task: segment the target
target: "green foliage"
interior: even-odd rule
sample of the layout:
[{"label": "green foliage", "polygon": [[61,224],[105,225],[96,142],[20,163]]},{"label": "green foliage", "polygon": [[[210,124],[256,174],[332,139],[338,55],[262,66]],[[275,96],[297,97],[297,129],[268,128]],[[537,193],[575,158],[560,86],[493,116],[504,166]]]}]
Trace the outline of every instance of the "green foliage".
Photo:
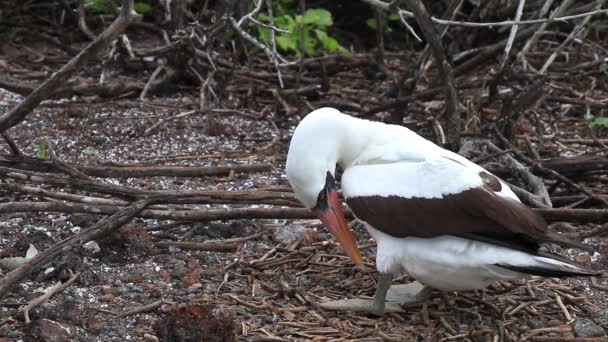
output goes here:
[{"label": "green foliage", "polygon": [[99,153],[100,152],[96,149],[92,147],[88,147],[84,149],[82,153],[87,156],[93,157],[98,155]]},{"label": "green foliage", "polygon": [[44,143],[40,145],[39,145],[37,149],[37,156],[39,159],[46,160],[47,156],[47,145],[48,144]]},{"label": "green foliage", "polygon": [[[275,33],[275,38],[278,48],[284,51],[294,53],[300,57],[300,42],[302,35],[304,38],[304,53],[309,56],[318,56],[325,53],[346,52],[347,50],[334,38],[327,33],[327,29],[333,25],[333,19],[331,13],[324,9],[308,9],[304,14],[303,19],[301,15],[282,14],[274,18],[274,26],[284,30],[289,31],[289,33]],[[271,43],[270,29],[263,27],[257,26],[260,39],[267,44]],[[258,19],[269,25],[269,17],[264,14],[260,14]],[[303,32],[299,31],[303,22]]]},{"label": "green foliage", "polygon": [[[106,14],[110,14],[114,13],[115,6],[112,0],[85,0],[85,8],[99,13]],[[134,7],[135,11],[140,14],[147,14],[151,12],[152,8],[148,3],[142,2],[135,2]]]},{"label": "green foliage", "polygon": [[149,4],[141,2],[137,2],[134,4],[134,8],[137,13],[144,15],[149,13],[152,9],[152,8]]},{"label": "green foliage", "polygon": [[[371,18],[366,20],[366,23],[369,28],[376,31],[377,23],[375,18]],[[401,21],[400,20],[400,18],[398,14],[390,14],[387,18],[388,23]],[[389,25],[386,25],[386,30],[387,32],[391,32],[393,31]]]},{"label": "green foliage", "polygon": [[591,127],[594,128],[608,128],[608,117],[598,117],[594,119],[593,119],[591,123]]},{"label": "green foliage", "polygon": [[112,3],[108,0],[85,0],[84,4],[85,8],[90,10],[104,14],[112,14],[114,9],[114,7]]}]

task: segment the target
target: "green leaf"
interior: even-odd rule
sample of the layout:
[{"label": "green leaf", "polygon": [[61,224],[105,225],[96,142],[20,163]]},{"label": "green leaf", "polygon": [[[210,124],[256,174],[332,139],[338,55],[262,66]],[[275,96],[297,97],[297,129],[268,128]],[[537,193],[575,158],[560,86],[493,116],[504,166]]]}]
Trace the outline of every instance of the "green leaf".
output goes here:
[{"label": "green leaf", "polygon": [[397,14],[393,13],[388,16],[388,21],[398,21],[400,20],[400,16]]},{"label": "green leaf", "polygon": [[85,155],[90,156],[94,156],[98,155],[99,151],[96,149],[92,147],[88,147],[84,149],[82,153]]},{"label": "green leaf", "polygon": [[258,30],[258,35],[260,39],[263,43],[269,43],[270,41],[270,29],[264,27],[258,26],[256,26]]},{"label": "green leaf", "polygon": [[317,38],[322,42],[328,38],[328,35],[326,31],[319,29],[315,29],[314,31]]},{"label": "green leaf", "polygon": [[47,147],[46,143],[44,143],[40,145],[37,150],[37,155],[39,159],[46,160],[47,154]]},{"label": "green leaf", "polygon": [[275,38],[277,45],[280,49],[296,52],[298,51],[298,41],[297,37],[295,37],[288,35],[280,35]]},{"label": "green leaf", "polygon": [[316,31],[315,29],[315,34],[319,40],[322,44],[325,51],[330,52],[347,52],[347,49],[340,45],[338,41],[335,39],[331,37],[324,31],[317,29]]},{"label": "green leaf", "polygon": [[594,128],[608,128],[608,117],[596,117],[591,123],[591,127]]},{"label": "green leaf", "polygon": [[152,8],[149,4],[141,2],[137,2],[134,4],[134,8],[137,13],[141,14],[145,14],[149,13],[152,9]]},{"label": "green leaf", "polygon": [[[367,20],[366,21],[367,26],[374,30],[376,30],[376,20],[373,18],[371,18]],[[391,32],[393,31],[390,26],[386,26],[386,32]]]},{"label": "green leaf", "polygon": [[371,19],[367,19],[366,22],[367,26],[372,29],[375,30],[377,26],[376,20],[373,18],[369,18]]},{"label": "green leaf", "polygon": [[106,14],[111,14],[113,11],[113,7],[109,0],[85,0],[85,7],[94,11]]},{"label": "green leaf", "polygon": [[339,44],[339,42],[335,39],[331,37],[328,37],[328,38],[322,41],[324,47],[326,51],[331,52],[347,52],[348,50]]},{"label": "green leaf", "polygon": [[323,9],[308,9],[304,14],[304,24],[315,25],[321,27],[325,27],[332,26],[333,22],[331,13],[327,10]]},{"label": "green leaf", "polygon": [[314,39],[312,35],[311,34],[311,29],[309,26],[305,26],[304,31],[304,35],[305,39],[304,44],[304,51],[306,55],[311,56],[317,56],[321,54],[319,50],[317,48],[317,44],[318,40]]}]

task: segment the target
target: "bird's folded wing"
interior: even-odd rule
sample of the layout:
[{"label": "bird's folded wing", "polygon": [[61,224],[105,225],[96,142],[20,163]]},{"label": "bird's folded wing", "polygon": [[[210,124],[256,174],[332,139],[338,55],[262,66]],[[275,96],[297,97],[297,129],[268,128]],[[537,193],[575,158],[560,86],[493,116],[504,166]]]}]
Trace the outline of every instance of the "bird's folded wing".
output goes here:
[{"label": "bird's folded wing", "polygon": [[376,229],[395,237],[414,237],[431,238],[443,235],[449,235],[463,237],[515,249],[536,252],[541,241],[559,242],[560,237],[548,231],[546,222],[541,216],[517,201],[498,195],[495,188],[497,180],[491,175],[448,159],[440,158],[416,163],[399,163],[368,165],[360,165],[347,169],[342,178],[342,188],[348,204],[357,218],[368,223]]}]

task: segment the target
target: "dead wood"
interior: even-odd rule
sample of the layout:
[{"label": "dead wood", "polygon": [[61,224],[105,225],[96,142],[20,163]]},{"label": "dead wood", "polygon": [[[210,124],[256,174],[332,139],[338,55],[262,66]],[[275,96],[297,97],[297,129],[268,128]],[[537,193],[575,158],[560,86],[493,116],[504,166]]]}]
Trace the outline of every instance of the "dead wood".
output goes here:
[{"label": "dead wood", "polygon": [[599,156],[589,155],[591,156],[578,156],[558,158],[547,159],[539,161],[542,166],[560,173],[567,175],[587,172],[592,171],[604,171],[608,172],[608,158]]},{"label": "dead wood", "polygon": [[13,140],[7,132],[4,132],[0,134],[3,138],[9,147],[10,150],[13,156],[17,156],[21,155],[21,153],[19,149]]},{"label": "dead wood", "polygon": [[550,209],[539,209],[533,209],[540,214],[549,222],[567,222],[588,223],[592,222],[601,223],[608,221],[608,209],[566,209],[562,208]]},{"label": "dead wood", "polygon": [[453,151],[458,151],[460,145],[461,127],[461,117],[462,111],[458,96],[451,65],[448,61],[438,32],[432,21],[430,16],[421,0],[404,0],[408,8],[413,12],[427,42],[430,45],[438,67],[439,77],[444,83],[444,88],[446,107],[445,115],[446,117],[446,136],[447,148]]},{"label": "dead wood", "polygon": [[[68,98],[74,96],[99,96],[105,98],[123,96],[128,93],[141,91],[144,86],[142,82],[136,80],[124,79],[114,79],[106,80],[103,84],[99,84],[97,80],[87,79],[80,77],[75,77],[67,82],[63,85],[53,90],[45,99],[57,99]],[[21,95],[27,96],[35,91],[42,84],[35,84],[30,82],[26,83],[20,80],[16,80],[0,79],[0,87]]]},{"label": "dead wood", "polygon": [[[214,221],[250,219],[313,219],[317,217],[307,208],[231,208],[229,209],[170,209],[166,210],[152,209],[146,209],[134,215],[143,218],[184,221]],[[85,213],[99,215],[113,215],[125,209],[121,206],[101,205],[90,205],[78,203],[46,202],[10,202],[8,203],[0,203],[0,214],[20,212],[52,212],[75,213]],[[566,209],[562,208],[550,209],[533,208],[549,222],[568,222],[591,223],[595,222],[602,223],[608,220],[608,209]],[[344,212],[347,218],[353,219],[352,213],[348,208],[344,208]]]},{"label": "dead wood", "polygon": [[598,197],[591,191],[575,183],[554,170],[545,167],[539,163],[531,159],[517,149],[494,127],[493,131],[498,138],[505,147],[510,148],[517,157],[527,163],[531,165],[530,168],[531,171],[540,173],[544,175],[552,177],[577,190],[591,198],[598,200],[606,206],[608,206],[608,201],[602,198]]},{"label": "dead wood", "polygon": [[162,305],[167,302],[161,299],[152,303],[141,306],[127,310],[127,311],[116,315],[117,318],[122,318],[130,316],[138,313],[150,311],[158,308],[162,306]]},{"label": "dead wood", "polygon": [[157,199],[145,199],[134,202],[129,206],[117,211],[111,216],[106,217],[102,219],[96,224],[78,233],[51,246],[14,270],[5,275],[0,281],[0,299],[4,297],[12,287],[16,285],[30,274],[44,266],[49,262],[59,255],[78,245],[81,245],[87,242],[107,235],[128,222],[146,207],[154,203]]},{"label": "dead wood", "polygon": [[523,183],[525,187],[529,188],[531,192],[509,183],[511,189],[520,199],[524,203],[533,207],[542,208],[552,207],[551,199],[542,179],[535,176],[529,169],[525,167],[513,157],[490,142],[486,142],[486,145],[495,156],[503,159],[510,169],[512,174]]},{"label": "dead wood", "polygon": [[[561,196],[555,196],[551,197],[553,203],[555,207],[560,207],[567,206],[571,205],[575,203],[580,203],[580,202],[588,199],[588,197],[583,195],[565,195]],[[606,195],[598,195],[598,197],[608,200],[608,196]]]},{"label": "dead wood", "polygon": [[[207,166],[116,166],[89,166],[73,165],[61,162],[62,165],[71,168],[91,177],[123,178],[134,177],[153,177],[157,176],[174,177],[194,177],[217,176],[224,176],[234,173],[262,172],[271,170],[273,166],[269,164],[253,164],[231,165]],[[56,161],[50,160],[42,160],[25,156],[16,156],[0,155],[0,166],[12,167],[30,171],[67,173],[64,168],[59,167]]]},{"label": "dead wood", "polygon": [[66,289],[77,279],[81,272],[76,272],[75,274],[71,274],[70,278],[63,284],[60,280],[54,285],[46,290],[44,294],[34,299],[28,303],[29,304],[19,311],[23,312],[26,323],[30,323],[29,311],[35,307],[41,304],[56,294],[60,293]]},{"label": "dead wood", "polygon": [[39,86],[20,103],[12,109],[0,116],[0,132],[6,131],[7,129],[16,125],[27,117],[36,106],[46,99],[58,88],[73,74],[85,65],[90,59],[95,57],[99,52],[122,33],[130,23],[141,19],[141,16],[135,12],[134,7],[133,0],[123,0],[121,13],[107,29],[103,31],[100,35],[83,50],[49,78]]},{"label": "dead wood", "polygon": [[[303,208],[233,208],[229,209],[169,209],[165,210],[157,209],[148,209],[137,213],[136,217],[165,220],[198,221],[232,220],[247,219],[290,219],[315,218],[314,214],[307,209]],[[81,203],[43,202],[10,202],[6,203],[0,203],[0,214],[20,212],[52,212],[75,213],[85,213],[97,215],[113,215],[125,209],[123,206],[102,205],[98,204],[93,205]]]},{"label": "dead wood", "polygon": [[175,247],[185,249],[197,250],[204,251],[227,252],[234,252],[238,248],[237,244],[233,243],[228,243],[220,241],[207,241],[199,243],[195,242],[167,241],[159,241],[154,244],[158,247]]}]

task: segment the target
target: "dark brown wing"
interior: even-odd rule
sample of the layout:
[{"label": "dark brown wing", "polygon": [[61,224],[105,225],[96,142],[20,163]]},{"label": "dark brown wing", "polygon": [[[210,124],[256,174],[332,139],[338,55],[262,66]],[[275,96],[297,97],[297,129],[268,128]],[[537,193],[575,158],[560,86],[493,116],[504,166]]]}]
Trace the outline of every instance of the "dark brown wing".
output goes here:
[{"label": "dark brown wing", "polygon": [[443,235],[450,235],[472,239],[523,251],[536,253],[540,242],[554,242],[572,246],[577,244],[547,230],[547,222],[539,215],[521,203],[498,196],[487,189],[479,187],[456,194],[446,195],[442,198],[429,199],[425,198],[408,198],[396,196],[383,197],[379,196],[369,196],[348,198],[347,202],[356,217],[368,223],[375,228],[393,237],[412,237],[431,238]]}]

